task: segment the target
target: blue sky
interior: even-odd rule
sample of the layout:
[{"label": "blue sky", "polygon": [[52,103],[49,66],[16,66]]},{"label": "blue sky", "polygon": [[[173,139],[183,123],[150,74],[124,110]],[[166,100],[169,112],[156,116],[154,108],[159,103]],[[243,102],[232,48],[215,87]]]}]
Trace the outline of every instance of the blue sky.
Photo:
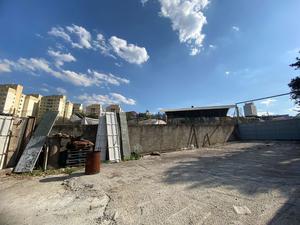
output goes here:
[{"label": "blue sky", "polygon": [[[157,112],[159,108],[171,108],[225,104],[282,93],[289,91],[287,83],[298,74],[288,66],[298,54],[300,47],[299,12],[300,0],[279,1],[275,0],[209,0],[153,0],[143,1],[139,0],[65,1],[52,0],[48,1],[26,1],[0,0],[0,26],[2,30],[0,37],[0,83],[19,83],[25,86],[25,93],[39,92],[44,95],[63,93],[73,102],[91,103],[98,102],[105,104],[120,103],[125,110],[146,111]],[[292,113],[293,104],[287,96],[255,104],[260,112],[279,113]]]}]

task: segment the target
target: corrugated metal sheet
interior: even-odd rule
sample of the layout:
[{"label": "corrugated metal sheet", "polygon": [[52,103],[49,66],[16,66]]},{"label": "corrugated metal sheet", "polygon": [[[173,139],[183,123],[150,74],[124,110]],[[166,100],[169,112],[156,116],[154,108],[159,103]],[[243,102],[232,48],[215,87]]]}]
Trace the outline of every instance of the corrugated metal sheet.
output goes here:
[{"label": "corrugated metal sheet", "polygon": [[16,167],[15,168],[14,172],[20,173],[21,172],[32,172],[32,171],[45,143],[46,139],[50,132],[56,120],[58,113],[56,112],[46,112],[43,117],[25,149]]},{"label": "corrugated metal sheet", "polygon": [[239,134],[241,139],[244,140],[300,140],[300,119],[292,119],[290,120],[270,121],[258,122],[239,124]]},{"label": "corrugated metal sheet", "polygon": [[0,169],[3,169],[4,164],[7,152],[7,149],[9,141],[10,136],[10,132],[13,122],[13,117],[11,116],[4,116],[0,115]]},{"label": "corrugated metal sheet", "polygon": [[101,157],[100,157],[102,161],[106,160],[107,156],[106,154],[107,152],[107,135],[106,122],[106,118],[105,113],[101,113],[99,117],[99,121],[98,126],[96,138],[95,151],[101,151]]}]

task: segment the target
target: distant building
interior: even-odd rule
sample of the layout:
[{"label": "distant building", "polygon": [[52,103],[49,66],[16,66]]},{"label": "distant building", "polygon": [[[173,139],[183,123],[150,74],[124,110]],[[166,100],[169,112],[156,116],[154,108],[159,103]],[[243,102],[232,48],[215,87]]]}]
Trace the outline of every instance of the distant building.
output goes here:
[{"label": "distant building", "polygon": [[23,117],[32,116],[37,117],[39,107],[40,99],[42,98],[38,98],[30,95],[26,95],[23,106],[23,108],[21,116]]},{"label": "distant building", "polygon": [[41,98],[40,109],[39,107],[38,115],[38,119],[40,119],[43,115],[45,112],[49,111],[58,112],[58,117],[63,118],[65,109],[66,101],[66,96],[62,95],[54,95],[50,96],[45,96]]},{"label": "distant building", "polygon": [[246,117],[257,116],[257,110],[255,104],[252,102],[248,102],[250,103],[246,103],[244,106],[244,114]]},{"label": "distant building", "polygon": [[172,109],[160,110],[166,114],[168,123],[173,122],[175,123],[187,121],[194,121],[205,118],[207,118],[226,117],[228,112],[230,108],[234,108],[236,106],[234,105],[223,105],[219,106],[215,106],[201,107],[181,108],[177,109]]},{"label": "distant building", "polygon": [[138,121],[138,125],[164,125],[168,124],[163,120],[157,119],[148,119],[144,120]]},{"label": "distant building", "polygon": [[14,115],[21,116],[22,107],[24,103],[24,99],[25,97],[26,96],[22,95],[23,87],[22,85],[12,84],[3,84],[5,85],[0,85],[0,113],[12,114]]},{"label": "distant building", "polygon": [[120,106],[121,105],[114,104],[112,104],[106,107],[106,112],[117,112],[115,113],[123,112],[123,111]]},{"label": "distant building", "polygon": [[126,112],[126,116],[128,120],[135,119],[138,117],[138,113],[134,111],[128,111],[130,112]]},{"label": "distant building", "polygon": [[83,105],[79,103],[73,103],[73,112],[71,113],[75,114],[78,113],[82,113],[83,111]]},{"label": "distant building", "polygon": [[19,105],[17,109],[17,114],[16,115],[20,117],[22,116],[23,108],[26,96],[25,94],[22,94],[20,98]]},{"label": "distant building", "polygon": [[66,119],[70,119],[72,115],[73,108],[73,104],[70,102],[66,102],[64,112],[64,118]]},{"label": "distant building", "polygon": [[86,115],[91,117],[98,118],[100,114],[100,112],[104,111],[103,110],[101,105],[99,104],[93,104],[86,107]]}]

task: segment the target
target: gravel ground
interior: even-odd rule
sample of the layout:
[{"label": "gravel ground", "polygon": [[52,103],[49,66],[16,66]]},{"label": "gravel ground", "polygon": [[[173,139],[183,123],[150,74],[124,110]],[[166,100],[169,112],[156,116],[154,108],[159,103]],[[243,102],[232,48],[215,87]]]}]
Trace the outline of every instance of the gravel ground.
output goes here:
[{"label": "gravel ground", "polygon": [[69,176],[61,175],[42,177],[16,177],[8,176],[0,178],[0,225],[23,224],[37,225],[44,224],[48,225],[83,224],[168,224],[172,225],[181,224],[232,224],[236,225],[245,224],[300,224],[300,144],[296,142],[236,142],[220,146],[162,154],[161,156],[147,156],[140,160],[124,162],[116,164],[102,164],[101,174],[86,176],[80,171]]}]

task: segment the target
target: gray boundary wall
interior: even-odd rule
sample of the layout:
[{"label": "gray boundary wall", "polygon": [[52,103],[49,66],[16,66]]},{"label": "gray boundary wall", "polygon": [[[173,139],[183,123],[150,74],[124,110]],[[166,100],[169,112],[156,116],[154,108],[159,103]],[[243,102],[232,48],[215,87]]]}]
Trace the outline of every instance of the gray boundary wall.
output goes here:
[{"label": "gray boundary wall", "polygon": [[271,121],[257,122],[242,123],[238,125],[238,135],[241,140],[300,140],[300,119],[291,119],[287,120],[280,120],[276,121],[276,120]]},{"label": "gray boundary wall", "polygon": [[[163,152],[174,151],[182,149],[191,147],[191,143],[189,143],[190,136],[191,130],[191,125],[148,125],[146,126],[129,126],[129,135],[131,150],[132,151],[140,153],[150,153],[156,151]],[[228,141],[234,130],[234,125],[227,124],[217,125],[203,125],[199,124],[194,126],[198,145],[200,147],[209,145],[207,140],[208,138],[211,145],[218,144],[222,144]],[[195,141],[191,142],[196,146],[195,145]]]},{"label": "gray boundary wall", "polygon": [[[191,143],[189,142],[191,130],[191,125],[183,125],[131,125],[128,127],[130,147],[132,152],[134,151],[142,154],[145,153],[150,153],[156,151],[162,152],[173,151],[191,147]],[[211,145],[226,143],[234,131],[234,124],[230,123],[226,124],[219,124],[216,123],[212,124],[200,124],[194,125],[198,146],[202,147],[203,145],[208,146],[207,136]],[[94,142],[96,137],[97,125],[89,125],[85,126],[77,125],[73,126],[65,125],[55,125],[51,133],[52,134],[60,132],[72,135],[78,136],[82,135],[82,137]],[[195,142],[193,139],[192,143],[195,147]]]}]

